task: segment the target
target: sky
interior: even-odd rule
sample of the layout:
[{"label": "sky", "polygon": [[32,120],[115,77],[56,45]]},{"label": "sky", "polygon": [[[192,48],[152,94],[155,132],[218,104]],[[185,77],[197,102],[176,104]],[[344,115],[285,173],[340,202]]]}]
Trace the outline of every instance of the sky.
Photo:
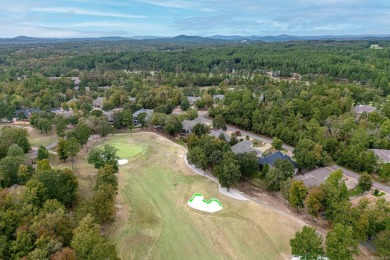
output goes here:
[{"label": "sky", "polygon": [[306,36],[329,35],[390,35],[390,0],[250,0],[77,0],[0,0],[0,38],[22,36],[64,38],[81,37],[93,37],[116,36],[130,37],[137,36],[174,36],[183,34],[188,35],[208,36],[217,35],[259,35],[259,36],[284,34]]}]

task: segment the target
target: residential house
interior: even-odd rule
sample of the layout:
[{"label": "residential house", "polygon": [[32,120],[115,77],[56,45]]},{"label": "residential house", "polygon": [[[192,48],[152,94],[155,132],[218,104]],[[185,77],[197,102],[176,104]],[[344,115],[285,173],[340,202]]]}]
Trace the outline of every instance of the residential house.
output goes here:
[{"label": "residential house", "polygon": [[247,140],[244,140],[240,142],[231,147],[231,149],[234,154],[238,154],[250,152],[255,152],[258,157],[259,157],[263,154],[260,151],[253,148],[253,144],[251,141]]},{"label": "residential house", "polygon": [[152,119],[151,118],[153,114],[153,110],[147,109],[142,108],[142,109],[139,110],[133,113],[133,122],[135,125],[139,124],[139,122],[138,118],[139,114],[143,113],[147,113],[146,120]]},{"label": "residential house", "polygon": [[30,120],[31,116],[34,113],[38,113],[42,111],[39,109],[27,108],[23,108],[25,109],[19,109],[15,111],[15,118],[22,119],[26,119]]},{"label": "residential house", "polygon": [[188,96],[187,99],[190,105],[192,106],[196,104],[196,101],[201,100],[201,97]]},{"label": "residential house", "polygon": [[112,123],[114,120],[113,121],[114,117],[113,117],[115,112],[121,111],[124,109],[122,108],[115,108],[115,109],[108,111],[102,111],[105,116],[107,116],[108,120],[108,121]]},{"label": "residential house", "polygon": [[131,103],[136,103],[136,98],[132,97],[128,97],[128,101],[133,102]]},{"label": "residential house", "polygon": [[287,160],[295,167],[293,168],[297,168],[297,164],[287,155],[286,155],[279,151],[276,152],[271,154],[264,157],[259,158],[258,162],[261,167],[263,167],[267,164],[271,166],[274,166],[275,162],[280,159],[283,160]]},{"label": "residential house", "polygon": [[60,108],[59,109],[55,109],[51,111],[53,113],[57,115],[62,116],[66,118],[69,118],[73,116],[74,114],[75,113],[71,110],[64,110]]},{"label": "residential house", "polygon": [[96,107],[100,108],[103,107],[104,99],[104,97],[99,97],[93,101],[93,106]]},{"label": "residential house", "polygon": [[359,116],[363,114],[364,113],[368,113],[366,114],[373,112],[377,110],[377,108],[371,106],[365,105],[358,105],[353,108],[353,109],[355,113]]},{"label": "residential house", "polygon": [[214,136],[212,137],[218,138],[222,135],[221,134],[223,135],[225,140],[228,142],[230,142],[231,138],[230,136],[223,131],[223,129],[219,129],[217,130],[212,130],[209,134],[209,136]]},{"label": "residential house", "polygon": [[389,163],[390,161],[390,150],[376,149],[369,149],[374,152],[378,157],[379,162],[384,163]]},{"label": "residential house", "polygon": [[212,97],[214,101],[214,102],[221,101],[224,99],[224,95],[218,94],[214,95],[212,96],[214,97]]},{"label": "residential house", "polygon": [[183,120],[182,125],[182,133],[186,135],[187,134],[191,134],[192,132],[193,127],[198,123],[199,123],[203,124],[201,120],[197,118],[198,119],[190,120]]}]

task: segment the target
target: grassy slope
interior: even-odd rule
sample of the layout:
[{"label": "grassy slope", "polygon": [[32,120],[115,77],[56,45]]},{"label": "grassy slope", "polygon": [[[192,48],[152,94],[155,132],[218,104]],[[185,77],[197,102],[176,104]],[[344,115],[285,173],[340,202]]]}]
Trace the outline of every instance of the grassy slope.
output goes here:
[{"label": "grassy slope", "polygon": [[[119,181],[119,193],[118,200],[120,208],[117,219],[106,231],[117,244],[121,259],[220,259],[224,258],[235,259],[283,259],[289,252],[289,240],[300,227],[297,223],[291,221],[252,202],[244,202],[230,199],[218,193],[217,186],[209,180],[202,177],[193,175],[186,167],[178,155],[183,155],[182,149],[176,147],[161,138],[144,134],[136,134],[131,138],[127,136],[114,136],[110,142],[114,143],[127,144],[131,147],[143,147],[143,152],[130,160],[129,164],[122,166],[118,175]],[[212,214],[200,212],[188,207],[187,202],[195,192],[200,192],[208,199],[214,197],[220,200],[224,207],[222,211]]]}]

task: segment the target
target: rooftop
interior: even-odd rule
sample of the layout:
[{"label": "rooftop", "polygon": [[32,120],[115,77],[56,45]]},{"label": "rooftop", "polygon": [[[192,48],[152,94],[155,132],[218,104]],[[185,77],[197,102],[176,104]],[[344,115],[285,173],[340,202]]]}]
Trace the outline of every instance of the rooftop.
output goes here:
[{"label": "rooftop", "polygon": [[256,154],[260,154],[261,152],[257,150],[253,149],[253,144],[252,142],[247,140],[244,140],[239,143],[238,143],[231,147],[232,152],[235,154],[237,154],[249,152],[256,152]]},{"label": "rooftop", "polygon": [[284,155],[282,152],[278,151],[274,153],[261,158],[260,157],[258,161],[260,165],[264,165],[268,164],[269,165],[274,166],[275,162],[280,159],[281,160],[287,160],[291,162],[293,164],[294,168],[296,168],[296,164],[288,155]]},{"label": "rooftop", "polygon": [[377,108],[371,106],[365,105],[359,105],[354,107],[354,112],[358,114],[360,114],[365,113],[363,112],[369,113],[373,112],[377,110]]},{"label": "rooftop", "polygon": [[231,137],[222,130],[224,129],[219,129],[217,130],[212,130],[209,134],[209,136],[212,136],[216,138],[219,138],[221,134],[223,134],[225,138],[225,139],[228,143],[229,141],[230,143]]}]

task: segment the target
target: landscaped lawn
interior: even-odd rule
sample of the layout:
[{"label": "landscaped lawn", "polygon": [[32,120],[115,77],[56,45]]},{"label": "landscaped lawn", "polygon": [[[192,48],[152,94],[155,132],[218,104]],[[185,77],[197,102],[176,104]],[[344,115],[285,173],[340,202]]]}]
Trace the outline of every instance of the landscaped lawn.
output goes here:
[{"label": "landscaped lawn", "polygon": [[362,194],[365,192],[359,187],[361,186],[357,186],[353,189],[348,191],[348,196],[350,197],[354,197]]},{"label": "landscaped lawn", "polygon": [[[219,193],[217,186],[210,180],[192,173],[184,163],[184,150],[179,146],[173,144],[161,137],[150,134],[141,133],[131,136],[112,136],[109,140],[100,142],[94,145],[99,146],[108,143],[117,146],[123,153],[121,157],[130,157],[128,164],[120,167],[118,175],[119,187],[117,220],[103,230],[111,240],[117,244],[119,254],[122,259],[285,259],[289,257],[290,250],[289,241],[294,235],[296,231],[301,229],[301,225],[289,219],[250,201],[240,201],[228,198]],[[207,213],[195,210],[188,206],[187,202],[194,193],[202,193],[206,199],[216,198],[222,202],[223,209],[216,213]],[[130,153],[126,153],[122,149],[131,149]]]},{"label": "landscaped lawn", "polygon": [[32,148],[33,147],[38,147],[41,145],[47,146],[48,145],[55,142],[58,138],[55,131],[51,131],[49,134],[41,133],[39,130],[33,129],[27,133],[29,133],[29,140]]}]

